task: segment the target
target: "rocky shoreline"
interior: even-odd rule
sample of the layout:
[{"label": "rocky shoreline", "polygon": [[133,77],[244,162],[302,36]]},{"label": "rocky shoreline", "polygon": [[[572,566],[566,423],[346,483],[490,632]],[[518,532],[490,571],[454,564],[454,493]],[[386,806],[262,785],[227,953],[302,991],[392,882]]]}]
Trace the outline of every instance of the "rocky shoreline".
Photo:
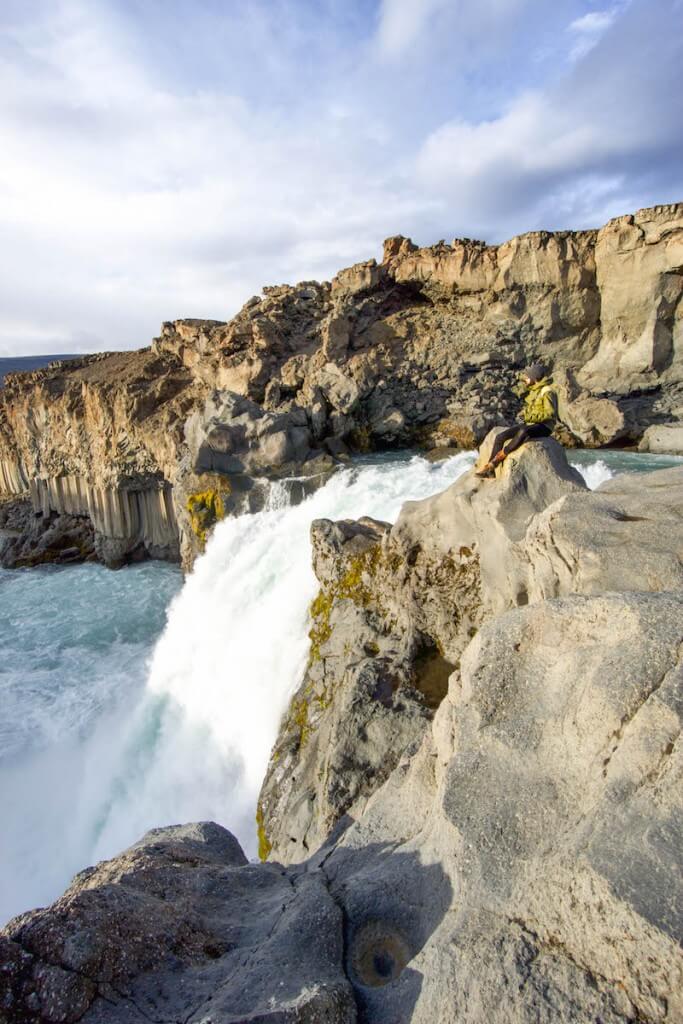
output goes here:
[{"label": "rocky shoreline", "polygon": [[420,249],[402,236],[386,240],[382,263],[371,260],[343,270],[330,282],[264,288],[229,322],[181,320],[165,324],[150,348],[80,358],[28,373],[8,375],[0,396],[0,497],[26,496],[27,524],[0,553],[7,567],[93,557],[114,567],[143,557],[164,558],[190,567],[217,518],[263,505],[272,481],[297,477],[296,490],[314,487],[349,453],[395,447],[475,447],[494,425],[514,416],[517,402],[511,390],[518,369],[538,358],[550,365],[561,395],[562,443],[587,447],[639,445],[642,450],[679,453],[683,450],[683,203],[656,207],[612,220],[600,230],[524,234],[496,247],[465,238]]},{"label": "rocky shoreline", "polygon": [[7,1024],[35,1021],[327,1024],[486,1024],[576,1022],[669,1024],[683,1020],[682,886],[683,790],[683,467],[615,478],[589,492],[555,441],[528,444],[507,459],[493,481],[467,473],[439,495],[405,504],[394,525],[367,519],[313,523],[311,548],[320,591],[312,606],[309,667],[282,723],[258,806],[262,864],[248,864],[234,837],[212,822],[154,830],[120,856],[81,872],[52,907],[23,914],[0,931],[0,1019]]}]

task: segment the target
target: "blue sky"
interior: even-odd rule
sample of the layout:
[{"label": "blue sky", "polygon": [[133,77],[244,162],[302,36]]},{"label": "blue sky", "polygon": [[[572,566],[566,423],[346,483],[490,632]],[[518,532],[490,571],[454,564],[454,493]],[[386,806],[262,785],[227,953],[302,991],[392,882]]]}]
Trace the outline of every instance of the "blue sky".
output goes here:
[{"label": "blue sky", "polygon": [[192,316],[226,319],[265,284],[331,277],[339,267],[379,254],[383,237],[402,232],[423,244],[464,234],[496,242],[528,229],[598,226],[612,216],[647,205],[683,200],[683,0],[160,0],[1,0],[0,22],[0,355],[125,348],[147,345],[163,320]]}]

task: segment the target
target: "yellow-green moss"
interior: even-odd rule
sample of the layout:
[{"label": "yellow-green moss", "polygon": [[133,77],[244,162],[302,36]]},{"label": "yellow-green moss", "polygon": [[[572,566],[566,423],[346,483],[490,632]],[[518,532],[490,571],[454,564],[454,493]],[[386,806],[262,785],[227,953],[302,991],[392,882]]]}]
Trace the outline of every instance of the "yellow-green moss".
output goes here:
[{"label": "yellow-green moss", "polygon": [[331,636],[330,616],[333,602],[333,595],[322,588],[310,607],[310,613],[312,624],[309,633],[310,646],[309,665],[321,659],[320,649]]},{"label": "yellow-green moss", "polygon": [[290,724],[296,727],[299,731],[299,748],[304,748],[310,734],[311,728],[309,721],[309,704],[306,697],[294,698],[290,706],[289,719]]},{"label": "yellow-green moss", "polygon": [[265,829],[262,808],[259,802],[257,808],[256,817],[258,844],[258,854],[261,861],[266,861],[272,849],[272,843],[268,840]]},{"label": "yellow-green moss", "polygon": [[212,489],[190,495],[187,501],[187,510],[189,514],[192,529],[202,548],[205,547],[208,535],[217,522],[225,517],[225,499],[229,493],[228,489],[222,493]]},{"label": "yellow-green moss", "polygon": [[364,582],[364,577],[371,577],[375,575],[381,560],[380,544],[376,544],[364,553],[354,556],[350,559],[348,568],[335,587],[335,596],[351,600],[361,607],[367,607],[372,597],[371,588]]},{"label": "yellow-green moss", "polygon": [[321,693],[317,693],[313,698],[317,706],[319,711],[323,711],[330,707],[333,700],[327,690],[323,690]]},{"label": "yellow-green moss", "polygon": [[322,588],[312,603],[309,610],[312,624],[309,633],[310,645],[309,666],[321,659],[321,647],[331,638],[332,630],[330,618],[334,602],[339,599],[350,599],[358,606],[366,609],[372,598],[371,588],[364,581],[365,576],[373,576],[376,572],[381,559],[380,547],[378,543],[364,553],[351,557],[346,570],[337,582],[327,588]]}]

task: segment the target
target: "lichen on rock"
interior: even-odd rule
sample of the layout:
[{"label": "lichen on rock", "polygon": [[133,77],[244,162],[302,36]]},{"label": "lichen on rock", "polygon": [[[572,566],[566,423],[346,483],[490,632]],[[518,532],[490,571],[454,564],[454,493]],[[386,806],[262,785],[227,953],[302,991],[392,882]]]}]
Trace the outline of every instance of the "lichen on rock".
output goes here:
[{"label": "lichen on rock", "polygon": [[222,493],[215,490],[208,490],[190,495],[187,500],[187,510],[189,514],[192,529],[202,548],[204,548],[209,534],[218,521],[223,519],[226,513],[225,508],[225,498],[230,489],[226,483],[226,490]]}]

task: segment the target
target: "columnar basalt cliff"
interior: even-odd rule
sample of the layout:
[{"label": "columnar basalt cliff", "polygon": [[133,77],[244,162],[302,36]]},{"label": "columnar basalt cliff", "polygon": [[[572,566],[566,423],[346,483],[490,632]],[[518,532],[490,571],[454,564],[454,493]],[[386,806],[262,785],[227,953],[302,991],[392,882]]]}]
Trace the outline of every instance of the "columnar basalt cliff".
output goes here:
[{"label": "columnar basalt cliff", "polygon": [[[331,282],[272,287],[250,300],[229,323],[191,319],[167,323],[149,350],[97,356],[10,378],[0,396],[0,489],[9,496],[29,490],[44,527],[55,530],[51,518],[66,512],[91,519],[98,555],[112,564],[147,553],[192,562],[217,515],[260,504],[270,478],[306,474],[314,485],[346,452],[394,446],[475,446],[495,423],[514,416],[517,401],[511,391],[517,370],[539,357],[551,366],[562,395],[563,440],[589,446],[638,443],[655,451],[681,450],[683,411],[683,204],[656,207],[614,220],[598,231],[528,233],[496,247],[467,239],[420,248],[401,236],[387,240],[381,264],[372,260],[341,271]],[[13,564],[31,555],[17,542],[5,560]]]},{"label": "columnar basalt cliff", "polygon": [[264,864],[248,864],[233,836],[211,823],[154,830],[122,855],[80,873],[53,906],[21,915],[0,932],[0,1019],[6,1024],[40,1021],[128,1023],[150,1021],[273,1024],[585,1024],[675,1024],[683,1020],[682,886],[683,812],[683,468],[615,478],[593,492],[588,491],[552,438],[527,445],[509,457],[492,481],[468,473],[440,495],[404,505],[394,526],[367,519],[313,524],[314,566],[322,587],[311,609],[310,664],[283,722],[262,793],[258,817]]}]

